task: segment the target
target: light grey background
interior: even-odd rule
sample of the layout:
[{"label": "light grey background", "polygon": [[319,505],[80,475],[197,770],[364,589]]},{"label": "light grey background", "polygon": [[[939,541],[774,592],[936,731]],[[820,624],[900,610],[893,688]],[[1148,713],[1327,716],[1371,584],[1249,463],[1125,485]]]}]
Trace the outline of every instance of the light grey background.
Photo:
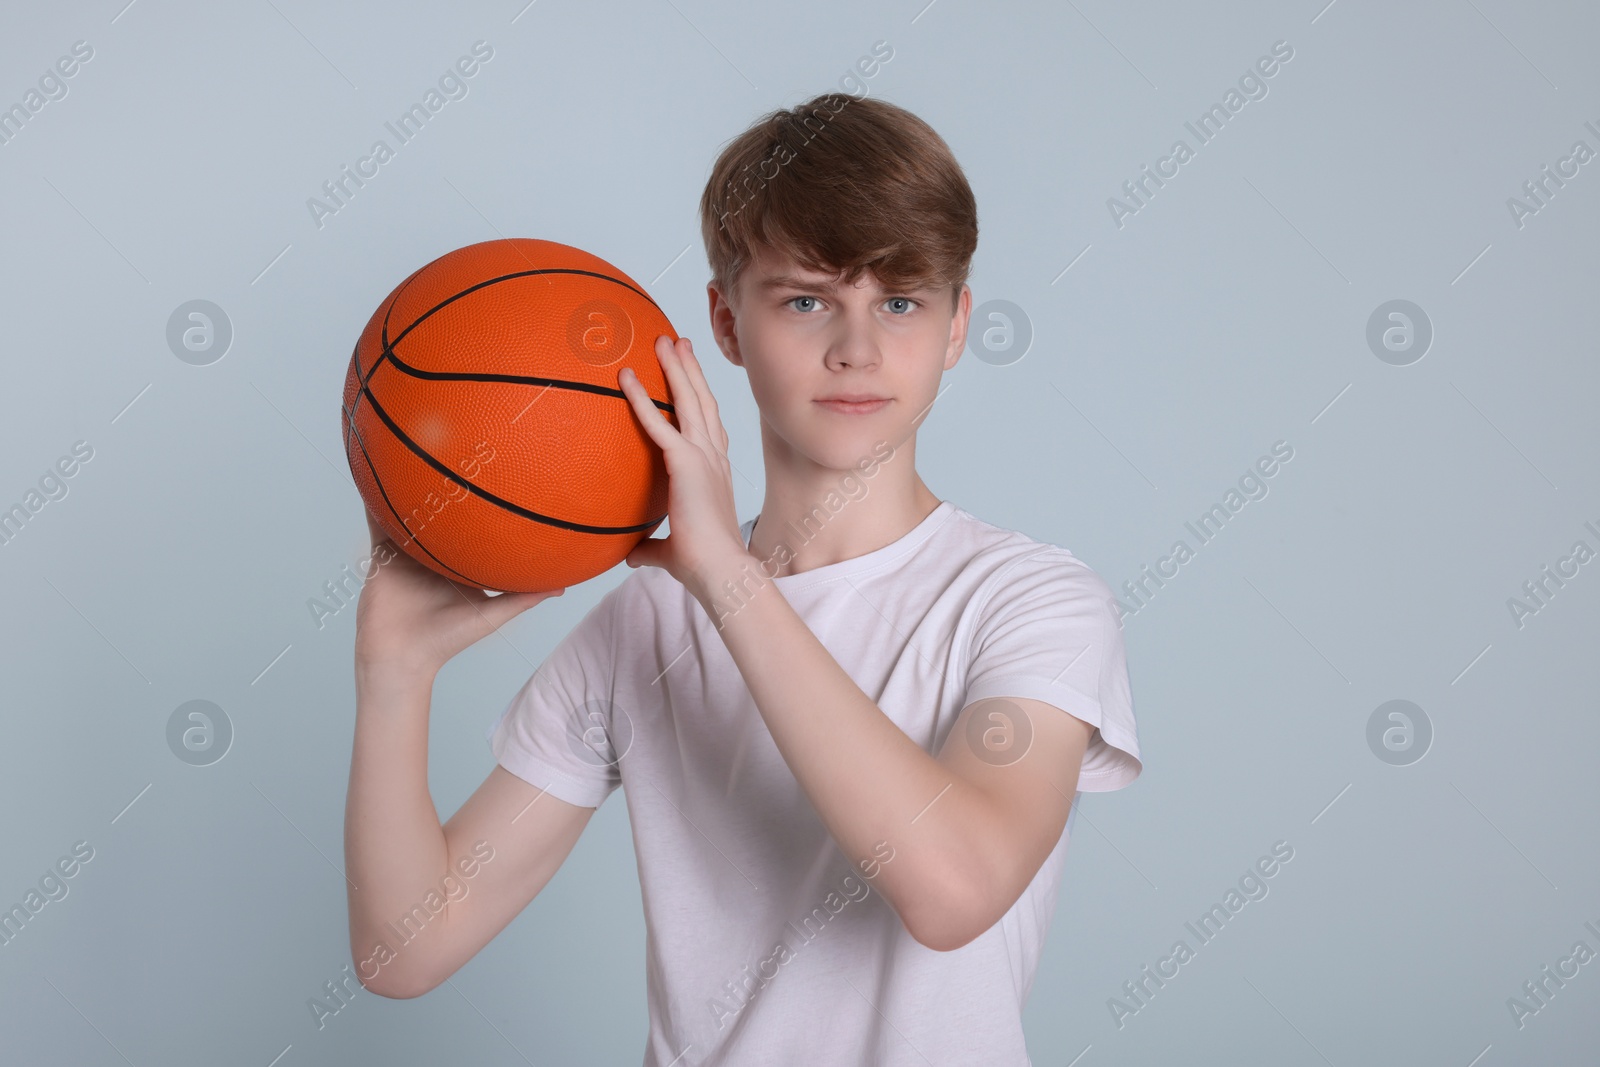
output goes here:
[{"label": "light grey background", "polygon": [[[79,39],[95,54],[0,152],[0,299],[6,367],[0,506],[15,504],[80,439],[95,455],[0,553],[5,610],[0,906],[10,908],[79,840],[95,855],[0,954],[0,1060],[30,1064],[633,1063],[644,1045],[643,923],[624,803],[606,803],[549,889],[450,982],[422,999],[392,1002],[362,991],[319,1027],[309,1004],[348,962],[342,820],[353,716],[352,608],[316,627],[306,601],[364,555],[368,534],[339,447],[338,395],[354,338],[379,300],[407,273],[452,248],[504,235],[551,238],[594,251],[641,279],[702,353],[709,344],[696,204],[716,151],[760,113],[829,89],[881,40],[894,54],[865,90],[915,110],[945,136],[971,179],[982,214],[973,293],[1024,309],[1033,346],[1008,366],[966,355],[920,433],[919,466],[934,492],[991,521],[1070,548],[1118,588],[1154,562],[1278,440],[1294,458],[1125,625],[1146,772],[1130,789],[1084,798],[1054,925],[1025,1019],[1034,1063],[1555,1064],[1593,1062],[1600,1037],[1600,961],[1590,962],[1519,1028],[1506,1002],[1598,928],[1596,649],[1600,562],[1590,562],[1519,628],[1507,601],[1581,540],[1600,550],[1595,403],[1600,161],[1591,162],[1519,227],[1506,202],[1580,140],[1600,151],[1599,13],[1581,2],[982,4],[962,0],[755,6],[719,0],[393,4],[110,2],[9,8],[0,41],[0,107],[16,102]],[[450,664],[435,688],[429,781],[444,818],[491,769],[483,731],[558,638],[627,572],[620,567],[521,617]],[[426,128],[319,229],[305,204],[481,38],[495,54]],[[1296,850],[1269,887],[1119,1028],[1107,1002],[1154,962],[1278,840]],[[1255,99],[1120,228],[1106,202],[1159,157],[1278,40],[1295,50]],[[741,519],[756,513],[761,467],[754,404],[736,367],[706,361],[732,440]],[[236,732],[221,762],[190,767],[168,750],[167,719],[194,698],[220,704]],[[1419,304],[1436,332],[1424,359],[1395,367],[1367,347],[1367,318],[1392,298]],[[194,298],[223,307],[235,333],[224,359],[194,367],[167,347],[168,315]],[[1368,717],[1389,699],[1415,701],[1435,731],[1425,759],[1393,767],[1367,746]]]}]

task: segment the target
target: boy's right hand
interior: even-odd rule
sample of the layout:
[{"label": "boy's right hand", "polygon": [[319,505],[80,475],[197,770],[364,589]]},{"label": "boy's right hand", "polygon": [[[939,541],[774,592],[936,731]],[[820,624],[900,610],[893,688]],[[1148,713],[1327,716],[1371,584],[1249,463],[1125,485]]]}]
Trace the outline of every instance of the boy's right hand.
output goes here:
[{"label": "boy's right hand", "polygon": [[371,563],[375,572],[364,581],[357,604],[355,658],[358,671],[375,667],[430,679],[454,655],[494,631],[508,620],[545,599],[564,594],[565,588],[546,592],[505,593],[495,596],[446,578],[417,561],[393,543],[369,510],[364,508],[374,551]]}]

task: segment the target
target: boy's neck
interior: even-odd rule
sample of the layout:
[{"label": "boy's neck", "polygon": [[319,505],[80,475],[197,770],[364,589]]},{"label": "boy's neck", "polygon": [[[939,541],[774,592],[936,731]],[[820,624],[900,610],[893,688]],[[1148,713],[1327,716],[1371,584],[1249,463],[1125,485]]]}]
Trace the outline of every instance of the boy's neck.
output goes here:
[{"label": "boy's neck", "polygon": [[[915,475],[911,484],[900,486],[866,483],[868,490],[855,499],[848,499],[836,513],[817,504],[815,494],[788,494],[771,488],[750,533],[749,552],[759,560],[770,561],[764,571],[780,577],[800,573],[861,556],[897,541],[923,521],[943,502]],[[779,544],[786,546],[787,551],[779,553]]]}]

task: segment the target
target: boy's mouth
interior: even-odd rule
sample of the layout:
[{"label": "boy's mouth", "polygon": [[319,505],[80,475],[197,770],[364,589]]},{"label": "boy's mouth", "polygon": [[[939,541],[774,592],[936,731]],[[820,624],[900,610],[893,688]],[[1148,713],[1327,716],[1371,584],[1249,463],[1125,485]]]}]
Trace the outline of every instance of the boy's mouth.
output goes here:
[{"label": "boy's mouth", "polygon": [[843,413],[856,414],[866,414],[877,411],[892,401],[890,398],[863,396],[858,397],[841,396],[821,399],[814,401],[827,409]]}]

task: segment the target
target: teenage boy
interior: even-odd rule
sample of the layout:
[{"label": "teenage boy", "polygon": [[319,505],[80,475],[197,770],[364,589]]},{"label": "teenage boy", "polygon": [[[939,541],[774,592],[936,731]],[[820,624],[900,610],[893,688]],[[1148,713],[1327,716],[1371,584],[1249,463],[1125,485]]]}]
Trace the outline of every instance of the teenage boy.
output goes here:
[{"label": "teenage boy", "polygon": [[[965,281],[978,236],[975,197],[945,142],[914,114],[880,100],[829,95],[765,116],[721,152],[700,202],[712,334],[724,358],[745,371],[760,415],[766,491],[758,517],[737,520],[726,431],[689,340],[655,342],[679,423],[675,429],[627,370],[617,388],[666,459],[670,537],[643,540],[626,559],[637,570],[600,599],[519,691],[487,733],[498,766],[443,827],[426,786],[426,749],[431,682],[447,659],[553,592],[490,596],[455,585],[398,553],[362,590],[356,639],[357,717],[346,826],[351,946],[366,987],[389,997],[417,997],[450,977],[534,898],[559,868],[598,805],[624,784],[645,910],[649,1030],[644,1065],[1020,1065],[1028,1062],[1020,1019],[1055,905],[1075,795],[1124,787],[1141,772],[1122,638],[1109,587],[1066,549],[990,524],[930,491],[915,470],[916,431],[964,348],[972,298]],[[405,944],[392,946],[394,919],[410,916],[476,845],[470,890],[408,925]],[[375,547],[385,536],[368,514]]]}]

